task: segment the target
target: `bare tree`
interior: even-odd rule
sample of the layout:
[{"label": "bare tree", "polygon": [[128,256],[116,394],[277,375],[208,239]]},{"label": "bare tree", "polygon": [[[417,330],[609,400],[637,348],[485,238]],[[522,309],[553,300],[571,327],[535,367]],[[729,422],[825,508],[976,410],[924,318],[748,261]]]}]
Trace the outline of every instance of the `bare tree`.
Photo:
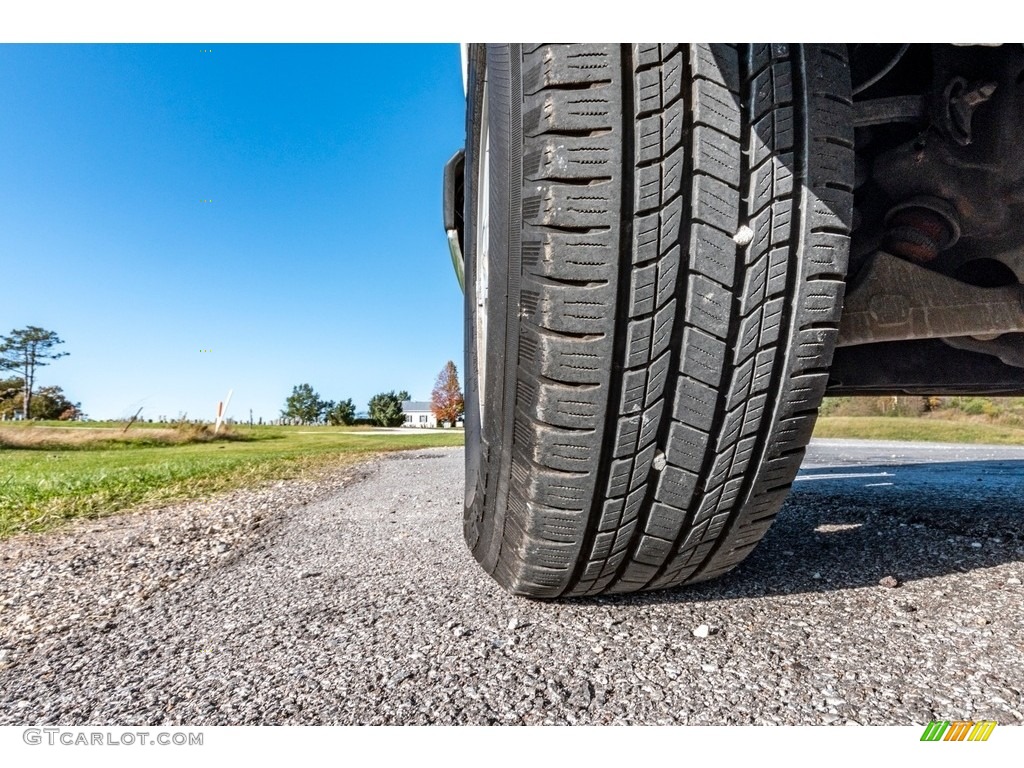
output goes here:
[{"label": "bare tree", "polygon": [[29,326],[22,329],[14,329],[9,336],[0,336],[0,368],[15,371],[21,375],[24,381],[23,410],[23,419],[29,418],[36,368],[47,365],[52,360],[65,356],[70,353],[53,351],[56,345],[64,343],[55,332],[34,326]]}]

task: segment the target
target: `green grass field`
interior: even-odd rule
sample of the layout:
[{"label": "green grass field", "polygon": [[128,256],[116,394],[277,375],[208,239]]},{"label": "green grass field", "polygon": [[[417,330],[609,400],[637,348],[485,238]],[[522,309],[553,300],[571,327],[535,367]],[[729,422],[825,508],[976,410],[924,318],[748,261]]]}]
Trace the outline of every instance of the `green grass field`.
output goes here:
[{"label": "green grass field", "polygon": [[[379,452],[464,444],[464,432],[407,430],[395,433],[363,427],[234,427],[230,435],[214,438],[204,429],[163,424],[136,424],[122,435],[123,423],[38,422],[30,424],[0,423],[0,538],[19,532],[47,530],[74,518],[92,518],[134,507],[204,496],[211,493],[280,479],[312,476],[328,468],[347,465]],[[817,422],[814,437],[967,443],[1024,445],[1024,427],[959,419],[883,416],[823,416]]]},{"label": "green grass field", "polygon": [[848,438],[906,441],[1014,445],[1024,445],[1024,429],[1013,426],[964,420],[948,420],[932,418],[883,416],[822,417],[817,420],[813,437],[824,438]]},{"label": "green grass field", "polygon": [[0,426],[0,538],[22,531],[42,531],[78,517],[96,517],[132,507],[201,496],[217,491],[250,486],[270,480],[310,476],[327,468],[350,464],[375,453],[407,449],[463,445],[464,437],[462,430],[439,431],[410,430],[396,434],[367,428],[295,427],[235,427],[231,439],[177,438],[169,425],[136,425],[121,439],[121,424],[112,429],[97,429],[97,424],[50,423]]}]

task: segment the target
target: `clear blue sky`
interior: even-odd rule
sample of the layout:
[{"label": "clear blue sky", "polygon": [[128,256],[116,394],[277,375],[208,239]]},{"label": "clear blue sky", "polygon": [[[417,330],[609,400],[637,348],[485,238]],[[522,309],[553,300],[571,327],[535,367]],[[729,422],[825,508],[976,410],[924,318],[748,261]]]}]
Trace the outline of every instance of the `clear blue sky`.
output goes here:
[{"label": "clear blue sky", "polygon": [[217,401],[234,388],[229,416],[275,418],[294,385],[308,381],[325,399],[352,398],[361,412],[376,391],[406,389],[417,399],[428,399],[435,377],[449,358],[462,370],[462,303],[441,225],[442,166],[464,140],[464,108],[458,45],[9,45],[0,46],[0,334],[32,324],[57,331],[70,355],[40,370],[38,385],[57,384],[93,418],[117,418],[144,406],[143,417],[213,417]]}]

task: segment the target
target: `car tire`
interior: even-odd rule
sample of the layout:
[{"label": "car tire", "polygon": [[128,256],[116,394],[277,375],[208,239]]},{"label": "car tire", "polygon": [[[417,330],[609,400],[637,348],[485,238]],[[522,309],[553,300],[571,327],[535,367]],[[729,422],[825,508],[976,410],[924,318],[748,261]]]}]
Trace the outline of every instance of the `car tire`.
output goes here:
[{"label": "car tire", "polygon": [[766,533],[796,476],[824,392],[841,310],[852,206],[853,126],[849,68],[844,45],[474,45],[469,50],[465,199],[466,397],[466,540],[475,558],[507,591],[535,598],[569,597],[672,587],[717,577],[738,565]]}]

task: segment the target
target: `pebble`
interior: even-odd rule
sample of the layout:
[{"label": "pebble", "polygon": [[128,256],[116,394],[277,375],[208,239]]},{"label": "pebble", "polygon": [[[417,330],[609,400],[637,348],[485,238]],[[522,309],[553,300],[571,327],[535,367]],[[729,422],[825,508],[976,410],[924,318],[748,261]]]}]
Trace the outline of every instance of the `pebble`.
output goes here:
[{"label": "pebble", "polygon": [[752,228],[746,225],[742,225],[732,238],[736,244],[742,247],[747,245],[753,240],[754,232]]}]

